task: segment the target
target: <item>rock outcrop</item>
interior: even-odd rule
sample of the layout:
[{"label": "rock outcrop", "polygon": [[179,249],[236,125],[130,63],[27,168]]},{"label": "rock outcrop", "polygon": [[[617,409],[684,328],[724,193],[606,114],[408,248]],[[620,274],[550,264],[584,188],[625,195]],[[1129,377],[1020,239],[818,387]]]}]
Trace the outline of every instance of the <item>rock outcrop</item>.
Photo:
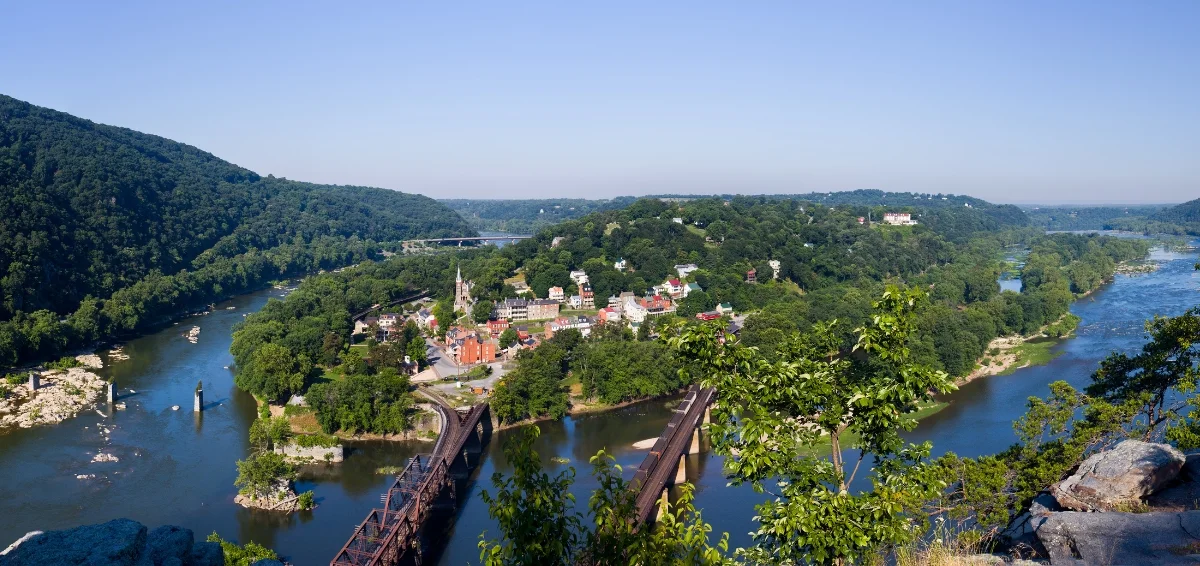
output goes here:
[{"label": "rock outcrop", "polygon": [[1142,498],[1153,493],[1176,479],[1185,463],[1185,455],[1169,445],[1143,442],[1135,440],[1125,440],[1112,449],[1095,454],[1085,460],[1074,474],[1050,488],[1050,492],[1062,507],[1078,511],[1109,510],[1121,510],[1141,503]]},{"label": "rock outcrop", "polygon": [[202,541],[195,541],[191,530],[173,526],[163,526],[150,531],[143,524],[127,519],[118,519],[102,524],[88,525],[66,530],[45,532],[28,538],[0,557],[0,566],[47,564],[66,566],[82,565],[93,566],[223,566],[224,558],[220,545]]},{"label": "rock outcrop", "polygon": [[1169,565],[1200,565],[1200,511],[1135,513],[1117,512],[1094,513],[1074,512],[1053,513],[1046,516],[1037,530],[1037,537],[1045,548],[1053,565]]}]

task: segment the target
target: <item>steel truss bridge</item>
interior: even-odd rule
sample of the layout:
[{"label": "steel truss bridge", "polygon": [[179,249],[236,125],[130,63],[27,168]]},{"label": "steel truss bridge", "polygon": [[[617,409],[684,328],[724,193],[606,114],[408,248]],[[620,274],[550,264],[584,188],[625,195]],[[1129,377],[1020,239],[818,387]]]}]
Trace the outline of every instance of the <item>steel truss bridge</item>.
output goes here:
[{"label": "steel truss bridge", "polygon": [[455,410],[438,397],[427,395],[436,402],[442,425],[442,430],[431,454],[415,456],[395,479],[388,491],[381,496],[382,507],[371,510],[331,562],[331,566],[392,566],[400,564],[421,564],[425,541],[421,530],[436,510],[453,510],[457,503],[457,481],[465,481],[491,436],[492,428],[490,409],[487,403],[478,404],[464,413]]}]

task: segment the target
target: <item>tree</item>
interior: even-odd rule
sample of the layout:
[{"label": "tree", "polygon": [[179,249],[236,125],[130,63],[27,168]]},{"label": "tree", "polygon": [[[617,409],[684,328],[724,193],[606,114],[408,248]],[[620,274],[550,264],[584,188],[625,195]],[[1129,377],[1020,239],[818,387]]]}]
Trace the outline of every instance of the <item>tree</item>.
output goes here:
[{"label": "tree", "polygon": [[477,301],[472,307],[472,319],[478,324],[483,324],[487,323],[491,316],[494,306],[493,302],[485,299]]},{"label": "tree", "polygon": [[[1200,426],[1197,422],[1200,399],[1197,395],[1197,364],[1200,360],[1200,308],[1193,308],[1178,317],[1157,316],[1145,325],[1150,339],[1135,356],[1115,351],[1102,361],[1086,391],[1090,395],[1114,403],[1133,401],[1140,406],[1138,428],[1144,440],[1149,441],[1165,436],[1186,450],[1200,448]],[[1185,419],[1184,410],[1190,410]]]},{"label": "tree", "polygon": [[571,511],[575,499],[568,489],[574,478],[574,468],[568,468],[553,477],[542,469],[541,461],[533,445],[540,433],[539,427],[531,426],[512,438],[503,448],[506,460],[514,469],[512,475],[506,478],[498,472],[492,475],[492,482],[497,491],[495,497],[486,490],[481,491],[481,498],[489,507],[489,516],[498,523],[503,538],[490,541],[480,540],[480,561],[488,566],[537,566],[569,563],[581,539],[582,522],[579,516]]},{"label": "tree", "polygon": [[518,342],[519,338],[518,334],[514,328],[509,327],[502,332],[499,338],[499,346],[505,349],[510,347]]},{"label": "tree", "polygon": [[281,446],[292,437],[292,433],[289,420],[286,416],[259,418],[252,422],[249,432],[249,441],[252,447],[259,451],[266,451],[272,448]]},{"label": "tree", "polygon": [[247,364],[239,369],[235,382],[240,389],[259,396],[269,401],[278,400],[302,391],[308,375],[312,370],[312,365],[305,354],[295,355],[284,346],[274,343],[267,343],[255,350]]},{"label": "tree", "polygon": [[[755,350],[723,337],[719,325],[708,324],[684,330],[668,339],[672,346],[701,367],[703,384],[718,388],[712,430],[715,450],[723,455],[739,454],[725,461],[734,484],[748,482],[760,493],[767,482],[775,482],[774,498],[756,507],[759,523],[754,546],[746,550],[747,559],[763,563],[845,563],[873,554],[881,547],[911,541],[923,531],[920,505],[937,491],[933,468],[926,462],[931,446],[905,446],[899,433],[916,425],[907,415],[932,400],[932,393],[953,390],[949,375],[912,363],[907,345],[915,329],[913,312],[924,294],[890,287],[876,303],[872,323],[856,330],[858,341],[850,351],[841,351],[831,323],[816,325],[810,333],[794,335],[780,350],[780,360],[770,363]],[[875,459],[871,490],[852,495],[850,488],[868,454]],[[820,443],[829,446],[829,456],[816,456],[811,447]],[[851,446],[844,446],[841,439],[849,431],[859,438]],[[852,466],[844,459],[847,448],[859,450]]]},{"label": "tree", "polygon": [[277,491],[277,487],[280,483],[292,480],[295,476],[295,470],[286,460],[283,455],[268,451],[254,453],[246,459],[237,462],[238,475],[234,484],[239,487],[239,493],[255,499],[269,497]]},{"label": "tree", "polygon": [[585,517],[573,510],[574,497],[569,490],[576,472],[572,466],[554,476],[546,472],[533,445],[540,433],[539,427],[531,426],[507,441],[504,447],[505,458],[514,466],[514,473],[507,478],[497,472],[491,479],[498,492],[494,497],[484,489],[481,496],[489,506],[489,515],[499,523],[501,538],[486,540],[486,532],[480,538],[481,562],[489,566],[512,565],[579,565],[643,564],[702,565],[726,563],[727,534],[723,535],[715,548],[709,544],[708,535],[712,530],[692,504],[692,487],[684,483],[682,496],[673,509],[651,527],[635,528],[636,494],[621,477],[621,468],[613,464],[613,457],[602,450],[591,458],[592,473],[600,487],[591,494],[588,507],[593,529],[585,528]]},{"label": "tree", "polygon": [[224,559],[225,566],[250,566],[262,560],[278,560],[278,555],[272,550],[256,543],[249,542],[243,546],[224,540],[215,531],[205,539],[211,543],[217,543],[221,546]]}]

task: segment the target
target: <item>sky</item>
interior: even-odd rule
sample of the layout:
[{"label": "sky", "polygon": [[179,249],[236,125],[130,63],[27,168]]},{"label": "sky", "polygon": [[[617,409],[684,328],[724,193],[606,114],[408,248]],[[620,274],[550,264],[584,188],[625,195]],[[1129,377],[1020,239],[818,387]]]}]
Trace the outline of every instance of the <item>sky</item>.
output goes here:
[{"label": "sky", "polygon": [[667,193],[793,193],[863,189],[955,193],[1008,203],[1170,203],[1200,196],[1200,1],[1089,1],[741,2],[671,1],[541,2],[56,2],[10,2],[0,41],[0,93],[80,116],[189,143],[256,172],[312,182],[377,186],[443,198],[588,198]]}]

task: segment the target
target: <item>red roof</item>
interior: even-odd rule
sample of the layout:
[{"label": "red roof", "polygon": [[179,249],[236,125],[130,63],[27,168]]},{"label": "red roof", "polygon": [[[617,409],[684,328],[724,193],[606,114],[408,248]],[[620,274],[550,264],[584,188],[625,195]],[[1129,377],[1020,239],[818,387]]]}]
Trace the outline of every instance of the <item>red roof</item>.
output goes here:
[{"label": "red roof", "polygon": [[681,283],[679,279],[671,279],[667,282],[672,286],[677,287],[681,286]]}]

